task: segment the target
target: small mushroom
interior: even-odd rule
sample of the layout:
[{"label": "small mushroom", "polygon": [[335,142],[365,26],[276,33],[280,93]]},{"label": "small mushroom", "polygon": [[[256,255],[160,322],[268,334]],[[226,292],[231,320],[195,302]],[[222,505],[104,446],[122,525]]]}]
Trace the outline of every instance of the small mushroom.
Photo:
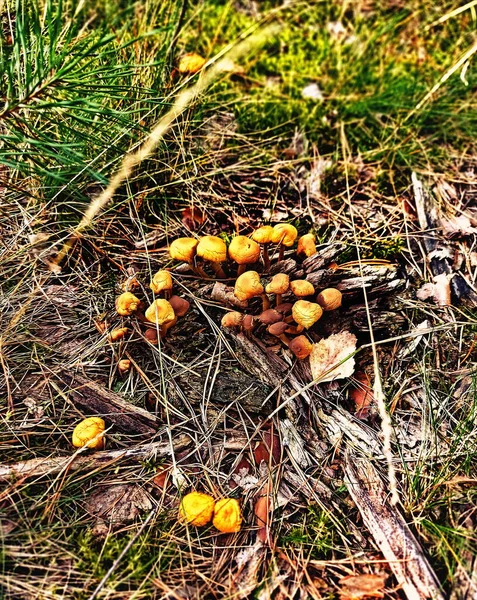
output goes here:
[{"label": "small mushroom", "polygon": [[299,326],[295,332],[298,333],[304,329],[302,328],[308,329],[321,318],[323,311],[320,305],[304,300],[299,300],[293,305],[292,312],[293,318]]},{"label": "small mushroom", "polygon": [[211,521],[214,513],[215,501],[210,495],[198,492],[191,492],[183,497],[179,509],[179,515],[180,519],[196,526],[204,526]]},{"label": "small mushroom", "polygon": [[268,298],[264,292],[264,289],[260,281],[260,277],[258,273],[254,271],[248,271],[237,278],[234,289],[234,294],[239,301],[247,301],[254,297],[258,296],[262,296],[262,310],[267,310],[269,307],[269,302]]},{"label": "small mushroom", "polygon": [[283,320],[283,315],[275,309],[268,309],[260,314],[258,318],[262,324],[266,325],[270,325],[279,322]]},{"label": "small mushroom", "polygon": [[297,252],[298,257],[303,254],[307,257],[311,256],[317,252],[315,242],[315,236],[310,233],[302,236],[298,239]]},{"label": "small mushroom", "polygon": [[279,255],[278,259],[279,261],[283,260],[284,254],[284,247],[292,247],[298,235],[297,229],[293,226],[289,224],[285,223],[280,223],[275,225],[273,229],[272,239],[271,242],[279,244]]},{"label": "small mushroom", "polygon": [[282,304],[278,304],[275,308],[276,311],[283,315],[287,314],[292,312],[293,303],[280,303]]},{"label": "small mushroom", "polygon": [[116,328],[110,331],[107,337],[110,342],[114,342],[124,338],[129,331],[130,330],[126,327],[121,327],[123,328]]},{"label": "small mushroom", "polygon": [[115,305],[117,313],[122,316],[129,316],[133,314],[139,307],[140,301],[135,295],[130,292],[125,292],[117,297]]},{"label": "small mushroom", "polygon": [[245,315],[242,322],[242,328],[247,336],[248,337],[250,337],[255,325],[255,320],[253,316],[251,315]]},{"label": "small mushroom", "polygon": [[197,255],[205,261],[210,262],[213,270],[217,277],[222,278],[226,277],[225,273],[222,268],[221,263],[227,260],[227,250],[225,242],[221,238],[214,236],[203,236],[200,240],[197,246]]},{"label": "small mushroom", "polygon": [[144,336],[146,340],[152,344],[156,345],[158,342],[158,336],[157,329],[155,328],[150,327],[145,331]]},{"label": "small mushroom", "polygon": [[72,443],[74,447],[80,448],[86,446],[92,449],[102,449],[104,446],[104,437],[105,423],[103,419],[98,417],[89,417],[77,424],[73,431],[72,438]]},{"label": "small mushroom", "polygon": [[266,293],[272,293],[276,295],[276,304],[277,306],[281,304],[282,295],[288,291],[290,284],[289,276],[287,274],[279,273],[274,275],[271,281],[266,287]]},{"label": "small mushroom", "polygon": [[287,347],[291,341],[290,340],[285,333],[288,327],[287,323],[282,322],[278,322],[271,325],[266,330],[272,335],[279,338]]},{"label": "small mushroom", "polygon": [[131,360],[127,359],[121,359],[118,363],[118,369],[119,373],[123,375],[127,373],[131,368]]},{"label": "small mushroom", "polygon": [[304,335],[300,335],[293,339],[289,343],[289,348],[298,359],[302,360],[311,354],[313,347],[311,343]]},{"label": "small mushroom", "polygon": [[172,259],[182,261],[188,263],[193,272],[205,277],[205,273],[194,265],[194,260],[199,240],[192,238],[183,237],[175,240],[169,245],[169,253]]},{"label": "small mushroom", "polygon": [[296,297],[304,297],[313,295],[315,293],[315,289],[309,281],[305,280],[296,280],[291,282],[290,283],[290,288],[293,293]]},{"label": "small mushroom", "polygon": [[216,502],[214,509],[213,524],[216,529],[223,533],[234,533],[240,531],[242,520],[242,516],[239,502],[233,498],[224,498]]},{"label": "small mushroom", "polygon": [[192,52],[183,55],[180,59],[178,64],[177,69],[180,74],[187,74],[191,75],[196,73],[201,70],[206,63],[206,59],[194,52]]},{"label": "small mushroom", "polygon": [[153,277],[149,287],[156,294],[163,292],[166,299],[168,299],[172,290],[173,284],[172,278],[169,272],[165,270],[159,270]]},{"label": "small mushroom", "polygon": [[230,311],[223,316],[221,320],[221,325],[226,328],[241,327],[243,321],[244,315],[237,311]]},{"label": "small mushroom", "polygon": [[176,323],[176,316],[170,303],[164,299],[156,299],[150,307],[146,310],[145,315],[146,318],[149,322],[158,324],[160,327],[160,335],[162,339],[167,333],[168,329]]},{"label": "small mushroom", "polygon": [[237,236],[232,239],[228,249],[229,258],[235,261],[239,265],[237,273],[239,275],[244,274],[246,267],[246,265],[256,263],[260,257],[260,245],[253,240],[245,236]]},{"label": "small mushroom", "polygon": [[174,310],[176,317],[183,317],[188,311],[190,307],[190,302],[176,295],[174,295],[169,298],[169,302]]},{"label": "small mushroom", "polygon": [[270,260],[268,251],[268,247],[272,240],[273,227],[268,225],[266,226],[262,226],[253,232],[251,236],[254,241],[263,246],[263,253],[264,267],[266,271],[270,268]]},{"label": "small mushroom", "polygon": [[329,311],[334,310],[340,307],[342,303],[342,294],[338,289],[334,288],[326,288],[321,292],[317,295],[316,299],[318,303],[324,311]]}]

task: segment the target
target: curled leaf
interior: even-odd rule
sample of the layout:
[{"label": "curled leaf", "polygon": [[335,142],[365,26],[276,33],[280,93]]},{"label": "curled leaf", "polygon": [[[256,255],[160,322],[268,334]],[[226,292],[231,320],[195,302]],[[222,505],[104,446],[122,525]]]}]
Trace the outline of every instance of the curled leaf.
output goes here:
[{"label": "curled leaf", "polygon": [[354,371],[355,361],[352,355],[356,351],[357,337],[347,331],[342,332],[330,336],[313,345],[313,349],[310,355],[310,366],[313,378],[320,383],[326,382],[338,379],[350,377]]}]

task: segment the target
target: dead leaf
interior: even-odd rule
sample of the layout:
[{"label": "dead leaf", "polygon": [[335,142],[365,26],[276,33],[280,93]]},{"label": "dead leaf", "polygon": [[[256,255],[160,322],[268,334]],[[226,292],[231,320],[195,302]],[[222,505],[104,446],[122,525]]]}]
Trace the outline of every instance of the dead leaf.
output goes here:
[{"label": "dead leaf", "polygon": [[440,221],[444,236],[450,238],[463,237],[477,234],[477,228],[473,227],[470,219],[466,214],[460,214],[462,215],[443,218]]},{"label": "dead leaf", "polygon": [[97,518],[99,522],[107,522],[118,525],[133,521],[143,512],[152,510],[152,503],[148,495],[141,487],[134,485],[119,485],[105,486],[100,488],[92,494],[86,501],[86,509],[89,513]]},{"label": "dead leaf", "polygon": [[317,101],[323,101],[324,99],[323,93],[319,87],[317,83],[311,83],[303,88],[301,94],[304,99],[309,99]]},{"label": "dead leaf", "polygon": [[321,383],[349,377],[353,374],[355,363],[354,357],[349,355],[354,353],[356,349],[357,340],[356,336],[347,331],[342,332],[330,336],[313,345],[313,349],[310,355],[310,366],[313,378]]},{"label": "dead leaf", "polygon": [[342,578],[338,581],[341,587],[339,595],[342,600],[359,600],[363,598],[384,598],[384,593],[380,590],[384,587],[387,576],[371,574],[364,574],[360,575],[353,575]]},{"label": "dead leaf", "polygon": [[189,206],[183,210],[182,215],[182,222],[186,228],[192,231],[203,225],[206,219],[202,210],[194,206]]},{"label": "dead leaf", "polygon": [[356,410],[355,414],[358,418],[363,419],[367,417],[369,412],[369,408],[374,399],[371,381],[368,375],[362,371],[355,374],[349,394],[355,404]]},{"label": "dead leaf", "polygon": [[451,296],[450,281],[454,275],[441,273],[433,278],[433,283],[430,282],[423,285],[416,293],[417,299],[424,300],[431,298],[437,306],[451,306]]}]

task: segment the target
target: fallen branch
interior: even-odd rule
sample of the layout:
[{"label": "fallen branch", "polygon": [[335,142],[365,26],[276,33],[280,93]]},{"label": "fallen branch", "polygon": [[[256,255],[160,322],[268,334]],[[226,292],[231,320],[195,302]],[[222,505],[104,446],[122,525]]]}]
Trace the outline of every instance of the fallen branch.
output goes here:
[{"label": "fallen branch", "polygon": [[369,460],[358,460],[355,454],[348,452],[345,456],[345,480],[349,492],[362,516],[364,522],[387,561],[403,591],[409,600],[421,600],[425,598],[436,600],[444,600],[438,579],[428,562],[420,545],[396,507],[392,507],[388,501],[389,494],[386,490],[378,474]]},{"label": "fallen branch", "polygon": [[132,448],[97,452],[86,456],[79,455],[75,458],[68,456],[44,458],[38,458],[7,465],[0,465],[0,481],[8,481],[14,478],[28,478],[56,474],[67,468],[71,471],[95,470],[123,459],[129,459],[144,460],[151,456],[164,457],[180,450],[189,445],[191,441],[188,436],[183,435],[175,439],[172,448],[169,442],[160,441],[136,446]]}]

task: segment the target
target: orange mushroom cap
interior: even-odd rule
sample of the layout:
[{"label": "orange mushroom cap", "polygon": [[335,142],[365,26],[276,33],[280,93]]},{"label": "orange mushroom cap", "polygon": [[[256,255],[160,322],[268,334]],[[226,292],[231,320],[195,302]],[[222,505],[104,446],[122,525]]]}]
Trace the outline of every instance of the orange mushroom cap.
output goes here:
[{"label": "orange mushroom cap", "polygon": [[308,329],[321,318],[323,311],[320,305],[308,301],[300,300],[293,305],[292,311],[293,319],[300,325]]},{"label": "orange mushroom cap", "polygon": [[199,243],[198,239],[192,238],[182,237],[184,238],[179,238],[173,241],[169,247],[169,253],[172,259],[179,260],[190,263],[192,262],[195,256],[197,247]]},{"label": "orange mushroom cap", "polygon": [[257,229],[251,234],[251,238],[259,244],[266,244],[272,242],[273,227],[269,225],[265,225],[267,226],[262,226]]},{"label": "orange mushroom cap", "polygon": [[295,280],[290,283],[290,288],[294,295],[298,297],[304,297],[312,295],[315,293],[315,289],[309,281],[305,280]]},{"label": "orange mushroom cap", "polygon": [[225,498],[216,502],[214,509],[213,525],[220,531],[224,533],[232,533],[240,531],[242,520],[242,516],[239,502],[233,498]]},{"label": "orange mushroom cap", "polygon": [[167,300],[161,299],[156,299],[148,309],[146,310],[145,315],[146,319],[150,322],[159,324],[160,325],[164,325],[176,319],[176,316],[173,309],[171,305]]},{"label": "orange mushroom cap", "polygon": [[302,360],[311,354],[313,347],[311,343],[304,335],[300,335],[290,341],[289,348],[298,359]]},{"label": "orange mushroom cap", "polygon": [[183,497],[180,506],[179,513],[180,519],[196,526],[203,526],[210,522],[214,512],[215,502],[213,498],[207,494],[199,492],[191,492]]},{"label": "orange mushroom cap", "polygon": [[115,305],[117,313],[122,316],[129,316],[138,309],[140,304],[140,300],[136,296],[130,292],[125,292],[117,297]]},{"label": "orange mushroom cap", "polygon": [[290,283],[289,277],[287,274],[279,273],[274,276],[270,282],[266,287],[266,292],[269,293],[279,294],[283,294],[288,291]]},{"label": "orange mushroom cap", "polygon": [[310,233],[302,236],[298,239],[297,251],[297,255],[303,254],[307,257],[309,257],[316,253],[315,236]]},{"label": "orange mushroom cap", "polygon": [[105,429],[105,423],[103,419],[98,417],[88,417],[77,424],[73,431],[72,438],[73,446],[79,448],[85,446],[92,449],[101,449],[104,445],[104,437],[103,433]]},{"label": "orange mushroom cap", "polygon": [[260,245],[246,236],[237,236],[232,239],[228,249],[229,257],[240,265],[243,264],[249,264],[257,262],[260,257]]},{"label": "orange mushroom cap", "polygon": [[241,327],[244,316],[243,314],[236,311],[232,311],[227,313],[222,317],[221,322],[222,327]]},{"label": "orange mushroom cap", "polygon": [[298,235],[298,232],[296,228],[290,224],[284,223],[280,223],[275,225],[273,229],[272,240],[273,243],[279,243],[287,247],[292,247]]},{"label": "orange mushroom cap", "polygon": [[172,278],[170,272],[163,270],[159,270],[153,277],[149,287],[156,295],[162,291],[168,291],[172,290],[173,284]]},{"label": "orange mushroom cap", "polygon": [[219,263],[225,261],[227,257],[227,250],[225,242],[220,238],[216,236],[203,236],[200,240],[197,246],[197,255],[205,260],[216,263]]},{"label": "orange mushroom cap", "polygon": [[234,289],[234,294],[239,301],[246,301],[253,297],[262,295],[264,293],[264,289],[260,281],[260,278],[258,273],[254,271],[247,271],[237,278]]},{"label": "orange mushroom cap", "polygon": [[316,299],[318,303],[323,309],[325,311],[329,311],[334,310],[340,307],[342,303],[342,293],[338,289],[334,288],[326,288],[321,292],[317,295]]}]

